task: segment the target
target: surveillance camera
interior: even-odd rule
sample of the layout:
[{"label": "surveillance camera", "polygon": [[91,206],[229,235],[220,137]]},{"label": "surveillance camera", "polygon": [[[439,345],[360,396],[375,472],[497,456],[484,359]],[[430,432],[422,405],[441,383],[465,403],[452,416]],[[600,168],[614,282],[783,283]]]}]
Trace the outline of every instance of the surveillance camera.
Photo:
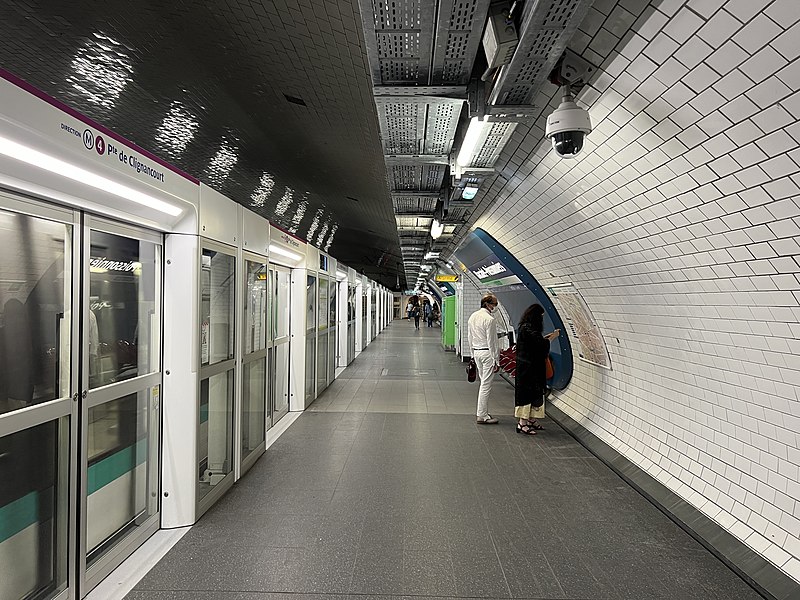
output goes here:
[{"label": "surveillance camera", "polygon": [[580,152],[583,146],[585,135],[590,133],[592,129],[589,113],[575,103],[570,93],[566,90],[559,107],[547,118],[545,137],[551,139],[553,148],[558,155],[563,158],[573,158]]}]

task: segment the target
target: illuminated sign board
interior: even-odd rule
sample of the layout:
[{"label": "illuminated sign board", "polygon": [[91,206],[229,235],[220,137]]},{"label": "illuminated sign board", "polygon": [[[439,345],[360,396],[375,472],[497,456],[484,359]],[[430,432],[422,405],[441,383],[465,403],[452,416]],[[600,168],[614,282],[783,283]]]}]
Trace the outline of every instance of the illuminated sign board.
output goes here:
[{"label": "illuminated sign board", "polygon": [[458,275],[439,274],[435,276],[435,281],[440,282],[458,282]]}]

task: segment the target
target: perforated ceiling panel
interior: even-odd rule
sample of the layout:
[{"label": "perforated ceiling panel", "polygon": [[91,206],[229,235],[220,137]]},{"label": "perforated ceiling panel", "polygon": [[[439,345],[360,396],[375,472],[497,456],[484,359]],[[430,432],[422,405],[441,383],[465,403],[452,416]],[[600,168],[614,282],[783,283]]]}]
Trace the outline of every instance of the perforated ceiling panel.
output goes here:
[{"label": "perforated ceiling panel", "polygon": [[433,214],[435,209],[439,194],[425,195],[411,195],[393,194],[393,204],[396,215],[405,214]]},{"label": "perforated ceiling panel", "polygon": [[438,191],[441,189],[446,168],[446,165],[432,165],[404,164],[402,165],[391,165],[389,172],[389,182],[392,190],[427,191]]},{"label": "perforated ceiling panel", "polygon": [[[202,180],[238,202],[327,250],[345,263],[393,287],[400,254],[364,46],[362,23],[357,0],[298,2],[287,0],[222,0],[211,2],[130,2],[126,0],[63,2],[52,0],[6,0],[0,3],[0,65],[38,88]],[[379,5],[398,16],[391,29],[399,36],[419,25],[420,17],[406,17],[385,2]],[[408,35],[401,44],[410,52],[431,55]],[[417,0],[418,12],[431,4],[426,0]],[[384,43],[398,47],[397,37]]]},{"label": "perforated ceiling panel", "polygon": [[464,101],[459,99],[410,96],[376,97],[380,126],[383,137],[384,151],[386,155],[445,155],[450,152]]},{"label": "perforated ceiling panel", "polygon": [[[388,169],[388,181],[396,213],[400,215],[433,215],[445,179],[457,129],[466,98],[466,84],[470,78],[479,48],[490,0],[361,0],[366,49],[372,74],[379,122]],[[425,221],[426,231],[415,231],[415,237],[408,237],[407,219],[398,219],[401,246],[406,267],[410,256],[417,265],[422,256],[405,252],[409,244],[423,248],[432,244],[429,234],[430,218]],[[396,192],[427,192],[435,193],[427,197]],[[418,221],[413,229],[420,230],[424,227]],[[407,270],[407,277],[416,274]]]},{"label": "perforated ceiling panel", "polygon": [[430,55],[433,36],[434,12],[435,3],[425,0],[373,0],[369,3],[362,2],[362,6],[372,8],[365,11],[364,20],[367,47],[375,84],[427,84],[429,76]]},{"label": "perforated ceiling panel", "polygon": [[516,127],[518,123],[504,122],[496,122],[491,124],[486,136],[478,152],[472,162],[472,167],[489,167],[493,166],[508,139],[511,135]]},{"label": "perforated ceiling panel", "polygon": [[593,0],[540,0],[536,2],[526,2],[520,33],[520,41],[512,62],[503,69],[490,97],[490,104],[506,104],[511,105],[532,104],[535,96],[560,56],[564,48],[574,34]]},{"label": "perforated ceiling panel", "polygon": [[433,59],[432,76],[432,85],[458,84],[464,84],[468,82],[480,43],[488,9],[489,2],[472,0],[451,0],[440,2],[439,17],[440,28],[437,34]]}]

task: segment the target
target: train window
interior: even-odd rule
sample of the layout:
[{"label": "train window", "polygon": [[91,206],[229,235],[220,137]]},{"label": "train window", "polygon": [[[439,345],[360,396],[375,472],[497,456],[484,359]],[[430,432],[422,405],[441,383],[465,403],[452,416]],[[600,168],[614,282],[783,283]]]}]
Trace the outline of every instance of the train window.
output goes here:
[{"label": "train window", "polygon": [[68,317],[70,310],[69,294],[72,288],[71,261],[71,226],[21,214],[0,211],[0,344],[0,414],[13,411],[69,395],[70,376],[70,325]]},{"label": "train window", "polygon": [[160,246],[152,242],[130,238],[99,231],[92,231],[89,264],[89,304],[87,329],[89,360],[89,385],[91,389],[158,371],[160,367],[160,300],[157,296],[160,277]]},{"label": "train window", "polygon": [[219,252],[203,248],[202,257],[201,314],[201,361],[204,365],[232,359],[234,355],[234,325],[235,257]]}]

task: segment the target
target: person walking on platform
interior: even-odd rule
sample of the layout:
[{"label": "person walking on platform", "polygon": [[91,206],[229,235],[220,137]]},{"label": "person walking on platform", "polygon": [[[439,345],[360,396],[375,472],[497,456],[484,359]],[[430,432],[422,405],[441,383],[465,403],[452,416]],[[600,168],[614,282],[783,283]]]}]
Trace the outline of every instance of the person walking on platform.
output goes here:
[{"label": "person walking on platform", "polygon": [[412,313],[413,305],[411,300],[409,297],[406,308],[407,319],[410,321],[411,319],[411,311]]},{"label": "person walking on platform", "polygon": [[428,327],[432,327],[432,322],[431,317],[433,309],[431,303],[426,299],[424,306],[424,318],[426,323]]},{"label": "person walking on platform", "polygon": [[527,308],[521,317],[517,334],[515,392],[515,416],[519,419],[516,428],[517,433],[532,435],[543,428],[531,415],[543,406],[546,383],[546,360],[549,354],[550,343],[558,337],[561,331],[557,329],[543,337],[542,333],[544,309],[540,304],[533,304]]},{"label": "person walking on platform", "polygon": [[419,304],[419,298],[415,296],[412,298],[413,302],[410,314],[410,317],[414,319],[415,329],[419,329],[420,314],[421,308]]},{"label": "person walking on platform", "polygon": [[488,413],[488,401],[494,375],[499,368],[499,355],[498,351],[496,322],[493,313],[498,305],[498,300],[492,293],[483,297],[481,301],[481,308],[473,313],[469,318],[467,327],[468,335],[468,343],[473,357],[477,365],[477,370],[480,381],[477,404],[477,424],[495,424],[499,421]]}]

